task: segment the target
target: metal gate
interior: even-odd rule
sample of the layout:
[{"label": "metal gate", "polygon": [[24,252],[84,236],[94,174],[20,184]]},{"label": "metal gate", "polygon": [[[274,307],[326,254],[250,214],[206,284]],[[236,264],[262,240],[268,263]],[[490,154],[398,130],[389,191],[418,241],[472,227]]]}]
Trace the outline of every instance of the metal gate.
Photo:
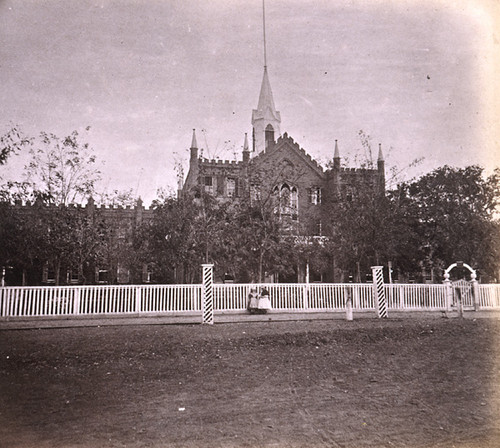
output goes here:
[{"label": "metal gate", "polygon": [[474,309],[474,293],[473,289],[472,282],[462,279],[452,282],[453,299],[452,306],[457,308],[461,302],[463,309]]}]

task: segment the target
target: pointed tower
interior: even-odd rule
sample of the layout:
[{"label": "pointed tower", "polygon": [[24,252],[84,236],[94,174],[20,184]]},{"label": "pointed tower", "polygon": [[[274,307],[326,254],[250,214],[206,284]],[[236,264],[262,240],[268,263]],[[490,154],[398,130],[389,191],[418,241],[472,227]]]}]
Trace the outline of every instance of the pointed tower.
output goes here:
[{"label": "pointed tower", "polygon": [[195,129],[193,129],[192,140],[192,141],[190,149],[191,157],[191,161],[199,159],[198,158],[198,147],[195,133]]},{"label": "pointed tower", "polygon": [[253,153],[257,154],[267,149],[272,147],[276,139],[280,134],[280,127],[281,119],[280,112],[276,110],[267,71],[266,41],[265,28],[265,6],[263,0],[263,26],[264,48],[264,71],[257,109],[252,110],[252,119],[251,123],[253,128]]},{"label": "pointed tower", "polygon": [[250,153],[249,149],[247,133],[245,133],[244,143],[243,148],[243,162],[246,163],[249,161],[250,157]]},{"label": "pointed tower", "polygon": [[[195,129],[193,129],[192,140],[190,151],[190,155],[189,170],[186,178],[184,182],[184,186],[178,185],[178,189],[183,191],[197,185],[199,172],[199,167],[200,161],[198,155],[198,147],[195,133]],[[182,175],[183,178],[183,172]]]},{"label": "pointed tower", "polygon": [[380,190],[381,192],[385,192],[385,162],[382,150],[381,144],[379,142],[379,149],[377,162],[377,166],[379,178],[379,184]]},{"label": "pointed tower", "polygon": [[339,170],[340,168],[340,156],[339,152],[338,143],[336,139],[335,141],[335,145],[333,163],[333,167],[335,170]]}]

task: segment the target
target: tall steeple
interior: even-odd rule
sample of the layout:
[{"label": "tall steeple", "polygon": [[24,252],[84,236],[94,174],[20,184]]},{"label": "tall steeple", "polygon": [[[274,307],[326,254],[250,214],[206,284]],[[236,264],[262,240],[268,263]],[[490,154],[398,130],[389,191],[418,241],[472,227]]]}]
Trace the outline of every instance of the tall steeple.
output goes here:
[{"label": "tall steeple", "polygon": [[253,149],[254,153],[259,153],[269,148],[274,144],[276,137],[280,135],[280,127],[281,119],[280,112],[276,110],[267,71],[266,37],[265,32],[265,5],[263,0],[263,26],[264,48],[264,71],[259,98],[257,109],[252,110],[252,119],[251,123],[253,127]]}]

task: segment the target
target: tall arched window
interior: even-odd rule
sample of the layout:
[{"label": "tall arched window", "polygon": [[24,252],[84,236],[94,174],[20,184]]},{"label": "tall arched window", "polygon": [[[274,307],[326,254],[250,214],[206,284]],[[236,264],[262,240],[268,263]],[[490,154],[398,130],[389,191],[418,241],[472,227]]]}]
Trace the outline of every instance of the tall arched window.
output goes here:
[{"label": "tall arched window", "polygon": [[273,188],[273,195],[275,206],[275,213],[278,214],[281,219],[286,219],[296,221],[298,220],[298,190],[296,186],[291,186],[285,182],[285,183],[278,185]]},{"label": "tall arched window", "polygon": [[272,125],[270,124],[269,123],[266,127],[265,132],[265,147],[266,149],[272,146],[273,143],[274,145],[274,129]]},{"label": "tall arched window", "polygon": [[298,201],[298,192],[296,187],[293,187],[291,191],[290,202],[292,217],[293,219],[297,219]]},{"label": "tall arched window", "polygon": [[291,198],[291,193],[289,185],[285,183],[281,186],[280,193],[280,211],[281,215],[286,215],[290,214]]}]

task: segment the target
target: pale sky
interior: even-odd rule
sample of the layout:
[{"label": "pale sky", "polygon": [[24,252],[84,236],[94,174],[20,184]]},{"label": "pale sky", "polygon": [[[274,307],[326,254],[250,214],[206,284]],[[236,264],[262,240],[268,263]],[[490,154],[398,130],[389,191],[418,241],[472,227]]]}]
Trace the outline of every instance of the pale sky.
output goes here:
[{"label": "pale sky", "polygon": [[[176,188],[175,162],[181,162],[187,175],[192,129],[196,128],[198,145],[204,148],[204,155],[233,159],[235,149],[240,160],[245,131],[251,136],[251,111],[257,104],[263,69],[262,0],[154,0],[136,1],[0,0],[0,133],[6,132],[14,123],[33,136],[44,130],[62,136],[91,127],[87,140],[103,163],[103,189],[133,189],[148,203],[155,198],[157,188]],[[459,166],[478,163],[491,171],[500,159],[498,123],[500,64],[499,2],[492,0],[379,0],[266,0],[266,27],[268,72],[276,106],[282,116],[281,131],[286,132],[323,165],[333,157],[334,140],[338,139],[341,155],[353,158],[361,149],[359,129],[371,136],[374,152],[381,142],[388,166],[406,167],[415,157],[425,157],[425,162],[408,175],[424,173],[444,164]],[[22,155],[2,168],[2,175],[17,175]]]}]

